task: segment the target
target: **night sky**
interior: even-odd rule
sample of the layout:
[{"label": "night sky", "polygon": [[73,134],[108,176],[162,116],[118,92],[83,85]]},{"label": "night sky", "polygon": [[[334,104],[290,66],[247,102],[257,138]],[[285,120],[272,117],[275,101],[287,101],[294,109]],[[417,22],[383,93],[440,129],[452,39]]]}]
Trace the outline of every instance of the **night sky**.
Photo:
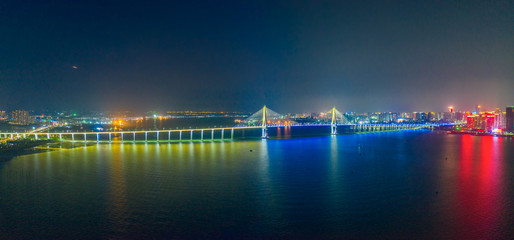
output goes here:
[{"label": "night sky", "polygon": [[265,104],[278,112],[317,111],[327,110],[334,105],[341,111],[445,111],[450,104],[461,110],[468,110],[478,103],[487,108],[514,105],[514,1],[378,1],[374,2],[352,1],[230,1],[142,1],[0,1],[0,109],[20,108],[37,110],[44,109],[59,110],[72,109],[95,110],[188,110],[253,111]]}]

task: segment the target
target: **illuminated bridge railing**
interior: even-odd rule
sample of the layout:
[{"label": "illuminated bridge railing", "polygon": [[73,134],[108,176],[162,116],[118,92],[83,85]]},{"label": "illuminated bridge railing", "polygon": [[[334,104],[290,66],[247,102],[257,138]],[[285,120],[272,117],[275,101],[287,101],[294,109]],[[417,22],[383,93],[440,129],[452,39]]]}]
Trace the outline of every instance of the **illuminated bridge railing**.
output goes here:
[{"label": "illuminated bridge railing", "polygon": [[132,131],[100,132],[41,132],[35,133],[31,132],[17,133],[0,133],[0,137],[13,139],[20,138],[33,138],[37,140],[53,140],[77,142],[183,142],[188,141],[192,142],[199,141],[229,141],[233,140],[236,133],[249,129],[260,129],[260,127],[251,127],[213,128],[190,129],[174,130]]},{"label": "illuminated bridge railing", "polygon": [[[193,129],[171,130],[135,131],[99,132],[42,132],[0,133],[0,138],[9,138],[13,139],[28,138],[32,138],[38,140],[52,140],[78,142],[176,142],[233,141],[236,133],[244,136],[244,130],[251,129],[260,129],[264,127],[260,126],[238,126],[229,128],[209,128]],[[337,124],[337,126],[346,127],[349,133],[368,133],[390,131],[394,131],[409,130],[425,128],[432,128],[442,126],[451,126],[454,124]],[[322,123],[320,124],[305,124],[275,125],[271,124],[266,126],[266,128],[294,127],[329,127],[333,125]]]}]

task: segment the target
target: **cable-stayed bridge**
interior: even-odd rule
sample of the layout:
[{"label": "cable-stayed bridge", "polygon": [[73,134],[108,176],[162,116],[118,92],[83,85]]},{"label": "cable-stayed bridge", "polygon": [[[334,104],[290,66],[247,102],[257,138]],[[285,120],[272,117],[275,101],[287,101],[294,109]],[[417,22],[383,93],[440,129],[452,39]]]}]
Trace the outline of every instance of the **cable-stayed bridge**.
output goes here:
[{"label": "cable-stayed bridge", "polygon": [[264,139],[269,138],[268,131],[269,128],[291,127],[302,127],[325,126],[330,127],[330,135],[338,135],[338,127],[345,126],[348,133],[365,133],[389,131],[397,131],[428,128],[432,128],[444,125],[454,125],[452,124],[353,124],[340,112],[334,107],[328,111],[324,112],[318,122],[298,122],[274,111],[265,106],[233,127],[188,129],[174,130],[127,131],[95,132],[59,132],[41,131],[19,132],[0,132],[0,139],[25,139],[48,140],[66,141],[75,142],[123,142],[200,142],[231,141],[240,136],[245,136],[247,130],[260,130],[260,137]]}]

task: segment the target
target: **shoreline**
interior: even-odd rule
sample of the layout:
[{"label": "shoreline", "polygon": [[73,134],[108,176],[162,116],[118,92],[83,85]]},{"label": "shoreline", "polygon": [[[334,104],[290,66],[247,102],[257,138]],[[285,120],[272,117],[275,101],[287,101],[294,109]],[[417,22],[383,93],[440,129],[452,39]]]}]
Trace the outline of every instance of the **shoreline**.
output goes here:
[{"label": "shoreline", "polygon": [[4,143],[0,145],[0,162],[8,161],[13,158],[17,156],[30,154],[37,153],[45,152],[45,150],[36,148],[36,147],[52,142],[47,140],[29,140],[23,139],[21,140],[8,140]]},{"label": "shoreline", "polygon": [[454,131],[447,131],[447,134],[455,134],[464,135],[464,134],[476,136],[487,136],[504,137],[514,137],[514,135],[512,134],[496,134],[492,133],[478,132],[472,132]]}]

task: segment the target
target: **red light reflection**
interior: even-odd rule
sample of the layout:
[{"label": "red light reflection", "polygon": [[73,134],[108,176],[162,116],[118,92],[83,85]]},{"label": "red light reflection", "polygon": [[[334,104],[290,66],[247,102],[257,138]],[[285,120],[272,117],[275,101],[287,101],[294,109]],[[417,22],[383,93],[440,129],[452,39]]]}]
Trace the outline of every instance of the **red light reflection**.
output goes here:
[{"label": "red light reflection", "polygon": [[503,212],[503,207],[501,203],[501,191],[500,187],[502,164],[501,147],[499,138],[486,136],[479,137],[468,135],[462,135],[460,153],[457,191],[456,198],[456,217],[458,221],[458,239],[492,239],[496,237],[491,235],[499,225],[500,218]]}]

